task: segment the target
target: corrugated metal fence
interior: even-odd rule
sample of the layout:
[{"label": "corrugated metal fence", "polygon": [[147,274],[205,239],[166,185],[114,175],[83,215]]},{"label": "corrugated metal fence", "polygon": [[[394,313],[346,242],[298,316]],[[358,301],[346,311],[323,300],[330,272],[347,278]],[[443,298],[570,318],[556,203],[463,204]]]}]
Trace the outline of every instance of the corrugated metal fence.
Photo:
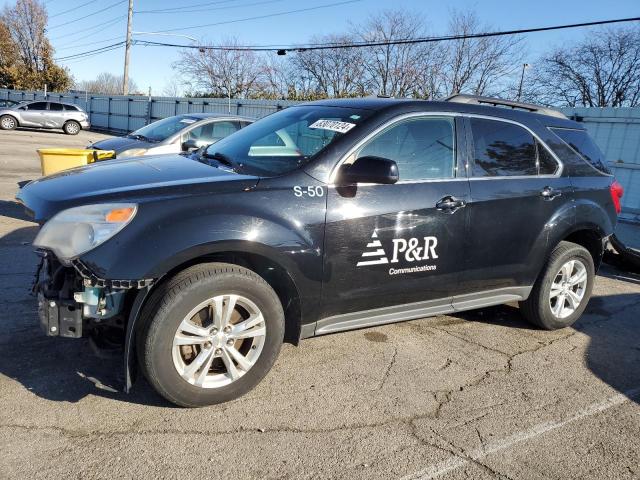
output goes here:
[{"label": "corrugated metal fence", "polygon": [[259,118],[296,103],[289,101],[249,100],[211,98],[190,98],[102,95],[75,92],[63,93],[48,93],[45,99],[44,92],[18,91],[0,89],[0,99],[6,99],[18,101],[44,100],[59,101],[75,104],[84,109],[90,116],[92,128],[118,132],[128,132],[139,128],[155,120],[183,113],[202,113],[206,112],[238,115]]},{"label": "corrugated metal fence", "polygon": [[[216,113],[229,113],[258,118],[297,103],[293,101],[254,100],[210,98],[186,98],[131,96],[109,96],[72,92],[68,93],[49,93],[46,98],[76,104],[89,113],[93,128],[119,132],[132,131],[158,119],[182,113],[211,112]],[[640,108],[572,108],[563,109],[564,113],[582,122],[605,154],[611,165],[616,177],[626,190],[623,200],[623,211],[630,216],[640,216]],[[26,92],[0,89],[0,99],[23,100],[45,100],[44,92]]]}]

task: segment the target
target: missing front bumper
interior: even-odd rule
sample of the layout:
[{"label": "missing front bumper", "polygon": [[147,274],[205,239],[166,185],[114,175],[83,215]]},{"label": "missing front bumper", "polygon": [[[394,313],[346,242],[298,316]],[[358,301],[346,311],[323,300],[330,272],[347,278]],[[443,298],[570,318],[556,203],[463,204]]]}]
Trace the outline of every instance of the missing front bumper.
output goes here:
[{"label": "missing front bumper", "polygon": [[81,338],[83,334],[83,325],[82,310],[74,305],[65,305],[53,299],[48,299],[40,292],[38,295],[38,312],[40,325],[44,333],[48,336],[58,336],[70,338]]}]

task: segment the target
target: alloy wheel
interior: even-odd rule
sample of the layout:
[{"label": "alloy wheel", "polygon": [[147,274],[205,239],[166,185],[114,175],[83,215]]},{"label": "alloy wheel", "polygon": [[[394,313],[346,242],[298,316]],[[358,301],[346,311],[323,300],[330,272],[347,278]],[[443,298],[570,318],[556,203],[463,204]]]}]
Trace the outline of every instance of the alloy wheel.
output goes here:
[{"label": "alloy wheel", "polygon": [[77,124],[75,123],[70,123],[66,125],[66,132],[73,135],[79,132],[79,128]]},{"label": "alloy wheel", "polygon": [[234,382],[248,372],[258,359],[265,343],[266,335],[266,325],[263,315],[255,303],[243,296],[230,294],[216,296],[203,302],[188,313],[178,327],[174,336],[172,348],[173,363],[180,376],[190,384],[204,388],[219,388]]},{"label": "alloy wheel", "polygon": [[3,118],[2,117],[2,121],[1,125],[3,129],[5,129],[9,130],[15,128],[15,121],[12,117],[8,116],[7,116]]},{"label": "alloy wheel", "polygon": [[560,319],[566,318],[573,314],[579,307],[585,295],[587,286],[588,276],[587,269],[583,262],[577,259],[573,259],[566,262],[557,273],[551,286],[549,297],[549,304],[553,315]]}]

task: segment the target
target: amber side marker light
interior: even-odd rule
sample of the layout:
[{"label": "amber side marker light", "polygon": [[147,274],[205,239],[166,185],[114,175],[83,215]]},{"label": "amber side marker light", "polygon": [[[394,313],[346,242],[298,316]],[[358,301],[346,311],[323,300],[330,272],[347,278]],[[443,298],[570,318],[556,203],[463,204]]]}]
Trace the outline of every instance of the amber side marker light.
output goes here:
[{"label": "amber side marker light", "polygon": [[135,209],[131,207],[124,208],[114,209],[108,212],[105,216],[105,220],[110,223],[121,223],[126,222],[131,219],[135,211]]}]

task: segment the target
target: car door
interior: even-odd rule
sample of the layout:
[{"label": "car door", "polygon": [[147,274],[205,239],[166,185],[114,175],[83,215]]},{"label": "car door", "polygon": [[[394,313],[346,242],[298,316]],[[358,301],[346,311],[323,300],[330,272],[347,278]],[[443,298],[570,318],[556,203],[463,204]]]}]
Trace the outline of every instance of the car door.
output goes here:
[{"label": "car door", "polygon": [[411,114],[380,129],[348,156],[345,162],[350,163],[363,156],[376,156],[393,160],[398,164],[399,182],[391,185],[360,184],[356,186],[330,186],[327,195],[327,212],[324,261],[323,320],[318,323],[317,332],[341,330],[340,322],[364,321],[373,316],[365,313],[360,320],[346,320],[345,314],[397,306],[397,311],[390,317],[380,317],[378,323],[400,319],[406,309],[403,305],[421,302],[415,310],[417,316],[428,314],[424,307],[434,306],[436,313],[450,310],[450,300],[456,289],[463,263],[463,247],[467,218],[465,203],[469,196],[469,186],[463,170],[458,165],[462,163],[459,145],[463,139],[461,123],[451,116],[433,116],[425,114]]},{"label": "car door", "polygon": [[65,112],[64,107],[61,103],[55,102],[49,102],[49,109],[47,113],[44,117],[44,126],[48,128],[60,128],[64,125],[65,119]]},{"label": "car door", "polygon": [[47,112],[47,102],[34,102],[24,106],[26,107],[24,111],[21,111],[21,124],[25,126],[39,127],[43,126],[45,120],[45,116]]},{"label": "car door", "polygon": [[472,154],[469,179],[471,199],[468,205],[470,220],[468,240],[466,245],[467,257],[466,273],[461,280],[460,286],[464,293],[498,290],[516,295],[528,295],[527,286],[533,285],[547,249],[546,232],[553,222],[554,213],[562,208],[570,199],[571,185],[568,177],[562,176],[562,164],[552,152],[531,130],[522,125],[505,120],[475,117],[469,117],[467,122]]}]

